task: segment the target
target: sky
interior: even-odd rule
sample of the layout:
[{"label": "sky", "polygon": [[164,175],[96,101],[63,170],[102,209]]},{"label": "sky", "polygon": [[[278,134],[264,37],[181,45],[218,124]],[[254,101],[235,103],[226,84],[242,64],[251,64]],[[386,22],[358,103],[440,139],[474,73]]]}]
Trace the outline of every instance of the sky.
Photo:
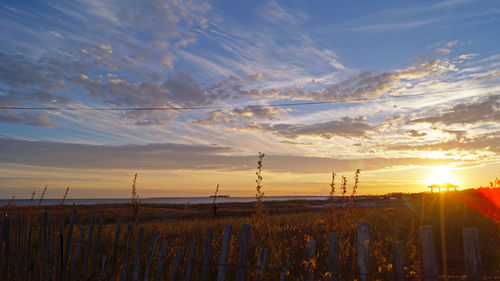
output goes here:
[{"label": "sky", "polygon": [[209,196],[220,183],[220,193],[235,196],[255,196],[258,153],[264,153],[262,189],[266,196],[289,195],[328,195],[333,171],[338,194],[342,176],[346,177],[349,194],[354,182],[354,171],[361,169],[357,194],[426,191],[426,186],[439,181],[448,181],[465,189],[485,185],[500,173],[500,3],[496,1],[228,1],[96,0],[74,1],[2,1],[0,5],[0,179],[0,198],[29,198],[35,189],[37,196],[48,184],[47,198],[60,198],[69,185],[71,198],[129,197],[134,174],[138,172],[137,189],[140,197]]}]

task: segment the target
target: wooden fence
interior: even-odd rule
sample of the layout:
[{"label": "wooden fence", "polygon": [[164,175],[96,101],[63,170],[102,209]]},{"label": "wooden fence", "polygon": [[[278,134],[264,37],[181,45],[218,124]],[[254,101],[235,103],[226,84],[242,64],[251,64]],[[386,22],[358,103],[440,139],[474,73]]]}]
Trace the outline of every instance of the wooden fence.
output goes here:
[{"label": "wooden fence", "polygon": [[[252,279],[259,281],[267,279],[266,268],[269,248],[258,248],[258,256],[256,265],[248,265],[247,258],[249,247],[250,225],[244,223],[240,237],[237,264],[228,264],[232,226],[225,225],[217,264],[210,262],[211,256],[215,254],[212,248],[213,232],[212,227],[207,227],[201,259],[195,260],[195,252],[199,242],[193,239],[188,246],[187,258],[183,258],[183,248],[174,249],[175,257],[168,273],[165,266],[166,262],[167,241],[159,241],[159,231],[153,231],[151,242],[146,246],[145,239],[146,234],[143,228],[138,229],[136,240],[132,240],[134,230],[132,225],[128,225],[124,241],[120,241],[121,224],[116,225],[112,256],[103,256],[99,251],[102,242],[103,214],[96,219],[92,216],[88,225],[82,225],[78,233],[74,233],[76,214],[75,208],[68,222],[44,213],[36,218],[21,216],[11,217],[6,214],[0,214],[0,280],[32,280],[37,281],[52,280],[57,281],[90,280],[134,281],[189,280],[235,280],[240,281]],[[280,271],[279,280],[298,280],[289,274],[292,266],[303,267],[305,280],[339,280],[339,236],[332,232],[328,236],[328,274],[322,274],[314,268],[317,251],[316,240],[310,240],[304,245],[305,251],[304,262],[299,265],[293,265],[289,262],[283,265]],[[417,280],[433,281],[440,279],[451,279],[439,274],[435,252],[432,226],[420,226],[420,234],[422,265],[422,274]],[[481,256],[479,250],[479,232],[477,228],[463,228],[465,276],[459,279],[474,280],[482,280],[480,273]],[[358,280],[369,280],[370,247],[369,224],[361,221],[358,225],[357,236],[357,250]],[[407,280],[407,275],[404,268],[403,241],[392,241],[392,280]],[[227,273],[228,266],[234,268],[235,276]],[[120,246],[124,246],[125,251],[119,251]],[[183,277],[179,269],[182,265]],[[488,279],[498,279],[491,275]],[[251,276],[248,269],[252,270]]]}]

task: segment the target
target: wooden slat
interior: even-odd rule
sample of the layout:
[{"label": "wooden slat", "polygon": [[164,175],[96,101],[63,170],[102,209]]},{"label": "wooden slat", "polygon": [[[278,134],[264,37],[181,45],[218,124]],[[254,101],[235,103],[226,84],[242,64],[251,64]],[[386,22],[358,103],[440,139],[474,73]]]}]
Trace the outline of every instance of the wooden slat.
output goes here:
[{"label": "wooden slat", "polygon": [[14,264],[13,269],[14,267],[14,278],[19,278],[18,271],[19,273],[19,264],[18,262],[20,254],[18,251],[19,247],[20,238],[20,230],[21,222],[20,218],[17,218],[16,221],[14,229],[14,236],[15,238],[14,243],[14,247],[15,251],[13,251],[14,255],[13,260],[14,260]]},{"label": "wooden slat", "polygon": [[139,271],[140,267],[141,255],[142,246],[144,238],[144,228],[140,227],[136,247],[136,254],[134,266],[133,275],[133,281],[138,281],[139,277]]},{"label": "wooden slat", "polygon": [[438,281],[438,273],[433,239],[432,226],[428,225],[423,225],[425,226],[420,226],[419,232],[420,236],[422,251],[422,258],[423,280],[426,281]]},{"label": "wooden slat", "polygon": [[228,260],[228,256],[230,243],[231,229],[231,225],[225,225],[224,230],[222,242],[221,250],[219,258],[218,272],[217,275],[217,281],[224,281],[225,279],[227,262]]},{"label": "wooden slat", "polygon": [[158,259],[157,269],[155,281],[161,281],[162,277],[162,273],[164,264],[164,261],[166,253],[166,241],[163,241],[161,245],[160,252]]},{"label": "wooden slat", "polygon": [[68,265],[71,246],[71,242],[74,224],[76,217],[76,208],[73,208],[72,213],[70,220],[67,238],[66,239],[66,245],[64,249],[64,256],[60,279],[62,281],[64,281],[66,276],[66,272]]},{"label": "wooden slat", "polygon": [[24,275],[25,279],[29,279],[29,275],[31,271],[30,269],[31,257],[31,244],[32,238],[31,240],[32,232],[32,222],[30,218],[28,218],[27,222],[28,226],[27,235],[27,244],[25,252],[25,271]]},{"label": "wooden slat", "polygon": [[369,224],[365,222],[358,223],[357,235],[357,260],[359,271],[360,280],[365,281],[369,280]]},{"label": "wooden slat", "polygon": [[95,216],[91,216],[90,219],[89,228],[89,232],[88,232],[86,245],[84,255],[82,262],[83,264],[82,275],[82,280],[85,280],[87,275],[88,261],[89,256],[92,242],[94,225],[95,221]]},{"label": "wooden slat", "polygon": [[210,259],[212,247],[212,239],[213,229],[212,227],[208,227],[206,231],[205,239],[204,252],[203,252],[201,268],[200,273],[200,281],[207,281],[209,276],[210,270]]},{"label": "wooden slat", "polygon": [[120,224],[116,224],[115,231],[115,236],[113,250],[112,258],[111,263],[111,281],[115,281],[117,276],[118,255],[118,254],[120,238]]},{"label": "wooden slat", "polygon": [[82,226],[80,232],[80,233],[77,239],[77,242],[74,255],[71,269],[70,274],[69,281],[74,281],[75,279],[76,270],[79,258],[79,257],[81,246],[85,232],[85,226]]},{"label": "wooden slat", "polygon": [[44,280],[43,275],[43,247],[42,228],[43,230],[42,221],[42,215],[38,216],[38,231],[37,248],[36,246],[37,253],[36,251],[37,257],[37,266],[36,268],[37,280],[43,281]]},{"label": "wooden slat", "polygon": [[403,241],[399,240],[397,241],[393,241],[392,244],[392,280],[395,281],[401,281],[405,280],[404,273],[404,269],[403,248]]},{"label": "wooden slat", "polygon": [[100,272],[100,277],[101,279],[99,280],[103,281],[106,280],[106,258],[104,257],[102,261]]},{"label": "wooden slat", "polygon": [[152,264],[153,258],[155,254],[156,250],[156,246],[159,234],[159,232],[158,231],[154,231],[152,243],[149,255],[148,254],[148,259],[147,264],[145,270],[144,277],[144,281],[149,281],[150,279]]},{"label": "wooden slat", "polygon": [[127,236],[127,241],[126,248],[122,263],[122,273],[120,277],[120,280],[122,281],[126,281],[127,279],[128,267],[130,251],[132,240],[133,229],[132,224],[130,224],[128,225]]},{"label": "wooden slat", "polygon": [[41,254],[42,260],[42,280],[48,280],[48,240],[47,233],[48,215],[45,211],[42,217],[42,245],[41,250],[42,250]]},{"label": "wooden slat", "polygon": [[191,281],[192,272],[194,259],[196,249],[196,245],[197,241],[196,240],[192,240],[190,246],[188,255],[188,259],[186,264],[185,281]]},{"label": "wooden slat", "polygon": [[63,259],[64,253],[63,255],[64,237],[64,227],[63,223],[64,223],[63,217],[61,214],[59,217],[59,225],[56,254],[55,269],[55,280],[58,281],[62,279],[61,276],[63,263]]},{"label": "wooden slat", "polygon": [[463,239],[465,266],[466,276],[466,280],[474,281],[481,280],[480,270],[481,259],[479,247],[479,232],[478,228],[463,228]]},{"label": "wooden slat", "polygon": [[328,253],[328,271],[331,275],[329,279],[332,281],[337,280],[338,280],[339,276],[339,243],[338,234],[334,233],[329,233],[328,238],[329,242]]},{"label": "wooden slat", "polygon": [[176,254],[174,262],[172,267],[171,276],[171,281],[175,281],[176,280],[179,268],[179,265],[182,253],[182,247],[178,247],[176,251]]},{"label": "wooden slat", "polygon": [[265,278],[265,269],[267,262],[267,257],[269,250],[268,248],[260,248],[258,254],[257,268],[256,281],[263,281]]},{"label": "wooden slat", "polygon": [[242,228],[239,252],[237,270],[237,281],[244,281],[246,272],[247,256],[249,245],[250,225],[248,224],[244,224]]},{"label": "wooden slat", "polygon": [[55,250],[54,244],[55,232],[55,224],[54,217],[51,215],[48,216],[47,225],[47,236],[48,240],[47,245],[48,245],[47,249],[48,265],[48,272],[50,281],[53,277],[54,252]]},{"label": "wooden slat", "polygon": [[19,248],[21,237],[20,233],[21,231],[21,218],[17,218],[16,220],[15,229],[15,244],[14,249],[16,250],[12,252],[14,252],[14,268],[15,278],[19,278],[19,261],[20,255]]},{"label": "wooden slat", "polygon": [[95,280],[95,278],[97,271],[97,261],[99,250],[99,244],[100,242],[103,225],[104,219],[104,214],[100,214],[98,228],[97,232],[96,237],[93,255],[91,261],[93,261],[89,277],[88,279],[92,281],[93,280]]}]

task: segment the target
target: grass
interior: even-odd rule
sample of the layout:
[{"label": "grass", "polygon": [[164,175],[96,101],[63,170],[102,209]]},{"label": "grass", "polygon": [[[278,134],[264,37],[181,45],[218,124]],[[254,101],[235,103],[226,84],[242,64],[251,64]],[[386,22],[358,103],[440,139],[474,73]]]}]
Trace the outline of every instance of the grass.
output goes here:
[{"label": "grass", "polygon": [[[339,235],[340,280],[353,280],[357,278],[356,249],[356,229],[359,222],[368,222],[370,226],[370,280],[391,280],[391,241],[404,240],[405,271],[409,278],[417,278],[422,275],[418,233],[420,225],[433,225],[437,259],[440,263],[443,257],[447,258],[446,264],[439,263],[440,272],[461,276],[464,272],[462,236],[462,227],[478,227],[480,232],[480,250],[483,262],[482,271],[490,275],[500,274],[500,216],[499,212],[500,182],[497,178],[489,187],[458,192],[407,194],[397,194],[396,199],[390,199],[382,196],[364,200],[356,195],[359,179],[360,170],[356,170],[349,205],[345,202],[347,190],[347,178],[342,175],[340,189],[342,197],[335,198],[335,173],[333,173],[329,200],[304,201],[300,200],[282,201],[263,201],[262,176],[264,154],[259,153],[256,175],[256,203],[216,203],[217,185],[213,204],[140,204],[140,211],[136,186],[137,174],[133,178],[131,204],[108,204],[77,207],[79,215],[77,220],[75,233],[89,222],[89,217],[104,213],[105,223],[99,248],[99,263],[103,257],[111,258],[114,241],[116,223],[136,225],[131,241],[136,240],[139,227],[145,228],[144,253],[149,251],[153,232],[158,229],[161,239],[168,242],[167,261],[171,266],[177,247],[184,247],[183,257],[187,257],[187,249],[192,239],[198,240],[198,246],[195,257],[195,268],[199,269],[206,228],[213,227],[211,281],[215,277],[224,226],[230,224],[233,228],[230,244],[228,276],[235,276],[238,253],[240,232],[243,224],[251,224],[250,245],[248,259],[248,274],[253,280],[257,272],[255,267],[259,248],[269,248],[266,280],[277,280],[282,267],[290,261],[290,280],[303,280],[305,275],[304,265],[314,270],[318,281],[327,276],[328,234],[333,232]],[[12,216],[23,215],[35,218],[44,212],[60,215],[67,221],[72,208],[67,205],[15,207],[10,205],[0,211]],[[305,247],[308,240],[317,240],[317,257],[305,261]],[[123,257],[126,243],[122,242],[119,249],[119,257]],[[119,241],[128,241],[126,231],[122,231]],[[142,265],[146,260],[146,254],[142,254]],[[194,271],[194,277],[198,279],[198,272]],[[213,207],[217,206],[217,217]]]},{"label": "grass", "polygon": [[[479,203],[486,204],[479,192],[465,191],[455,193],[405,195],[402,200],[379,200],[382,204],[377,207],[365,207],[335,208],[332,215],[329,201],[310,201],[262,202],[268,214],[264,228],[255,225],[254,205],[250,203],[220,203],[216,219],[210,219],[211,204],[193,204],[187,209],[182,205],[154,205],[142,204],[139,216],[140,227],[145,228],[147,246],[154,230],[160,230],[160,238],[168,241],[169,248],[167,261],[171,264],[177,247],[184,247],[184,257],[191,239],[199,240],[196,260],[200,260],[205,231],[208,226],[214,227],[214,234],[212,262],[216,265],[224,225],[231,224],[233,228],[230,249],[229,264],[237,264],[240,231],[243,223],[251,223],[249,265],[256,265],[258,247],[269,247],[267,280],[277,280],[281,268],[288,260],[293,264],[289,273],[300,281],[304,274],[305,242],[311,239],[317,240],[318,250],[316,277],[327,272],[327,235],[332,231],[339,234],[342,277],[351,281],[356,275],[356,227],[358,222],[365,221],[370,224],[370,251],[372,280],[388,280],[391,274],[390,245],[393,240],[404,240],[405,260],[406,270],[410,276],[421,276],[418,230],[419,224],[428,224],[433,226],[438,261],[442,255],[440,247],[443,238],[447,245],[446,251],[449,274],[463,274],[463,264],[462,227],[478,227],[480,231],[480,248],[483,261],[483,271],[491,274],[500,274],[500,224],[490,217],[471,208]],[[118,205],[78,206],[79,218],[75,232],[79,231],[79,225],[87,225],[90,215],[105,213],[105,227],[103,231],[103,242],[100,249],[109,259],[113,247],[115,223],[134,223],[127,205]],[[9,212],[22,213],[24,208],[9,208]],[[71,210],[68,205],[62,211],[67,219]],[[228,276],[234,276],[234,267],[228,267]],[[40,207],[39,213],[46,210],[50,211],[55,207]],[[126,241],[126,231],[122,231],[120,241]],[[445,236],[440,234],[441,222],[444,224]],[[444,216],[441,221],[440,207],[443,206]],[[120,256],[123,256],[125,242],[123,243]],[[357,204],[365,203],[358,199]],[[133,239],[138,233],[136,228]]]}]

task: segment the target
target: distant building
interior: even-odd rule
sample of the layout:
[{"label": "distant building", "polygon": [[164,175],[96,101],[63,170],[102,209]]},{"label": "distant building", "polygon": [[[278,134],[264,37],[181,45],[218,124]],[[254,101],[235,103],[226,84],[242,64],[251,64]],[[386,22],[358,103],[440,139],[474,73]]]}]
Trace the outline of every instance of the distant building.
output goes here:
[{"label": "distant building", "polygon": [[446,189],[446,191],[449,191],[451,187],[452,188],[456,191],[458,186],[447,182],[446,183],[440,184],[434,184],[427,187],[431,189],[431,194],[436,187],[440,193],[441,189]]}]

